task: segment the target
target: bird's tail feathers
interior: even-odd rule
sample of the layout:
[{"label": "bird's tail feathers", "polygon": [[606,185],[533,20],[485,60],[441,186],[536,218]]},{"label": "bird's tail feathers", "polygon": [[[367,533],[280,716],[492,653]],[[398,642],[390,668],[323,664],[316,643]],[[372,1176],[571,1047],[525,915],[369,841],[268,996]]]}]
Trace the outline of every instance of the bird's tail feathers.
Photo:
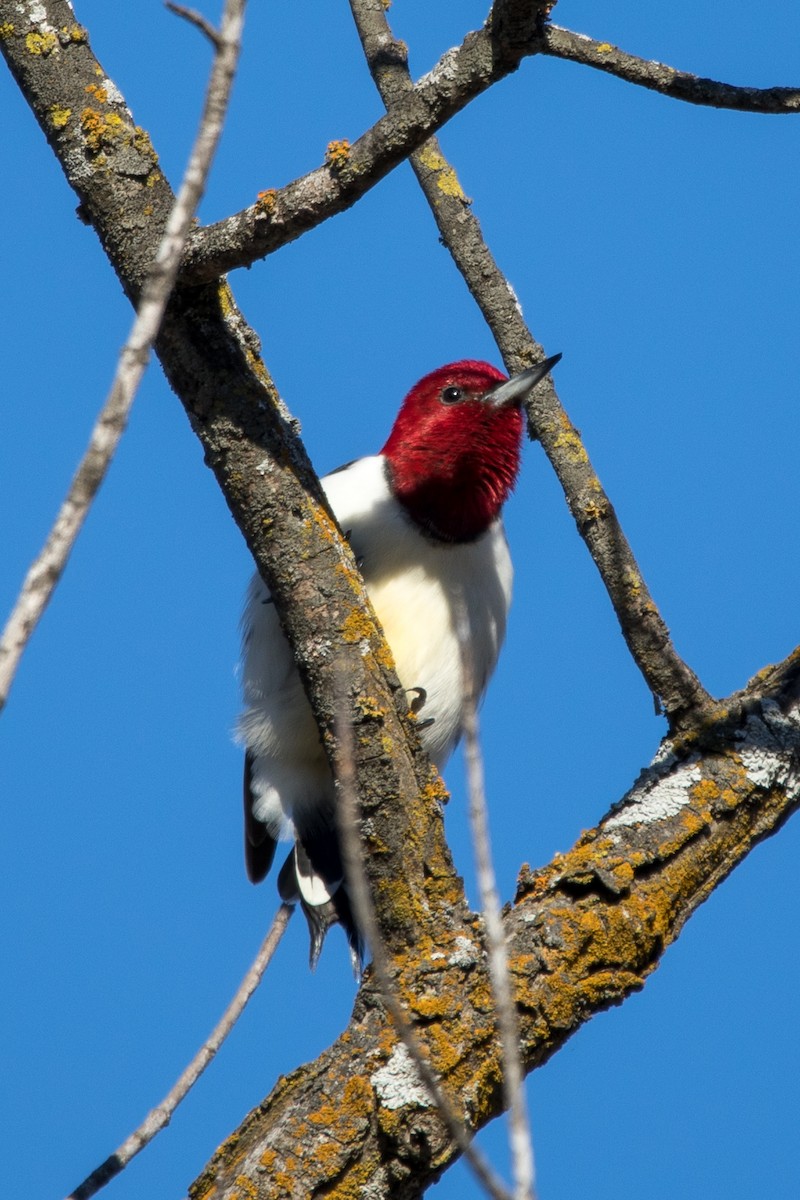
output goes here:
[{"label": "bird's tail feathers", "polygon": [[305,837],[297,841],[279,872],[277,886],[282,900],[288,904],[300,904],[308,925],[310,938],[309,962],[312,969],[316,967],[327,932],[335,924],[341,924],[347,937],[354,974],[357,981],[361,978],[364,956],[364,942],[355,922],[343,875],[343,870],[337,842],[331,831],[322,836]]}]

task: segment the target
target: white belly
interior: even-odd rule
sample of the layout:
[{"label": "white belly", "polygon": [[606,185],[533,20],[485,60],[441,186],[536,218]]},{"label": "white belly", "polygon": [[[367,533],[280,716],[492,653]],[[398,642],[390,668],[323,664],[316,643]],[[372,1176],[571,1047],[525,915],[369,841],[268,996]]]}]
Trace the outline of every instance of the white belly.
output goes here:
[{"label": "white belly", "polygon": [[[451,545],[429,540],[407,519],[390,494],[383,475],[383,460],[377,456],[360,461],[322,480],[328,498],[360,561],[369,594],[392,651],[400,680],[406,689],[423,688],[426,696],[419,720],[433,722],[420,731],[424,746],[440,768],[460,737],[463,701],[462,668],[456,626],[460,611],[465,614],[476,687],[482,693],[495,664],[504,633],[511,593],[512,569],[502,527],[498,521],[475,542]],[[239,724],[241,739],[255,756],[253,777],[254,813],[275,834],[291,835],[292,817],[322,806],[322,816],[332,803],[333,787],[315,723],[272,603],[261,579],[254,578],[245,615],[244,691],[246,707]]]}]

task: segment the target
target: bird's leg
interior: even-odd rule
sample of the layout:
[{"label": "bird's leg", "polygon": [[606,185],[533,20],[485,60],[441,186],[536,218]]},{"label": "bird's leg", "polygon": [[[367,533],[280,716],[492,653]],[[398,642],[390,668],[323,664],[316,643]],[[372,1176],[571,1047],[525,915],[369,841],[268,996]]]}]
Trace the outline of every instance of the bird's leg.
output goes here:
[{"label": "bird's leg", "polygon": [[[427,692],[425,688],[419,687],[407,689],[408,693],[415,693],[414,697],[409,704],[410,711],[417,717],[427,701]],[[435,718],[429,718],[422,721],[417,721],[417,729],[422,730],[428,728],[433,725]]]}]

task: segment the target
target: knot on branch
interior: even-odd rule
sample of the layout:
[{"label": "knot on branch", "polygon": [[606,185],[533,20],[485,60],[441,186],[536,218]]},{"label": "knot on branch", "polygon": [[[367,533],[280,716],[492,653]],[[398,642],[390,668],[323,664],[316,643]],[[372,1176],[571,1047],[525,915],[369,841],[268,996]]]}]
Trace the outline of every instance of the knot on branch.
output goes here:
[{"label": "knot on branch", "polygon": [[485,27],[492,40],[496,55],[501,61],[517,63],[523,55],[533,52],[544,44],[544,27],[557,0],[495,0]]}]

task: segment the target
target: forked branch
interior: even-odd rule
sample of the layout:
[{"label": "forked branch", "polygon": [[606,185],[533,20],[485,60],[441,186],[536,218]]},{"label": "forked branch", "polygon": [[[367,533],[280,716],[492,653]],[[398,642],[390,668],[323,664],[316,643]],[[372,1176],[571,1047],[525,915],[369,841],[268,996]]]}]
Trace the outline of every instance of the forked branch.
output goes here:
[{"label": "forked branch", "polygon": [[[648,590],[612,506],[592,466],[579,435],[558,399],[550,376],[531,393],[528,406],[530,436],[539,440],[559,479],[572,514],[604,582],[628,646],[649,687],[674,726],[690,721],[713,703],[698,679],[676,652],[666,626]],[[545,354],[528,329],[513,291],[485,243],[474,209],[466,200],[453,167],[446,161],[436,140],[431,138],[410,160],[444,242],[492,332],[509,371],[514,373],[541,359]],[[391,110],[411,88],[405,47],[393,37],[382,5],[366,0],[351,0],[351,7],[370,69],[386,106]]]}]

